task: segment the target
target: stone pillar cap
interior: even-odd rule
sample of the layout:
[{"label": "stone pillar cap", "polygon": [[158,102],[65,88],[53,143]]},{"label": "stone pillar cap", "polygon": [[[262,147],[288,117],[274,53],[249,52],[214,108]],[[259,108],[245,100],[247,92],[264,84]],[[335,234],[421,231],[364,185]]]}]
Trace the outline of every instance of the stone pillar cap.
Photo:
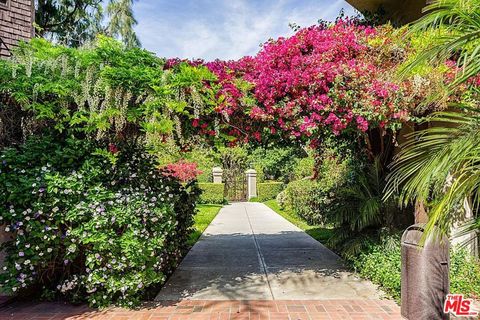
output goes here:
[{"label": "stone pillar cap", "polygon": [[223,169],[219,167],[214,167],[213,169],[212,167],[212,172],[215,172],[213,173],[218,172],[223,172]]},{"label": "stone pillar cap", "polygon": [[256,170],[252,169],[247,170],[245,173],[248,174],[256,174],[257,173]]}]

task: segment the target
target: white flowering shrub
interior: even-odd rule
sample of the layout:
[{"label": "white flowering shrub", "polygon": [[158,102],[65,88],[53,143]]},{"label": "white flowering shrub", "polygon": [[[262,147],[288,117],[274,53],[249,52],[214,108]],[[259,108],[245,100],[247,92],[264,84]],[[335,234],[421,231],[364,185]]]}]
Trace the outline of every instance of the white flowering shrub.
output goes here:
[{"label": "white flowering shrub", "polygon": [[[11,59],[0,59],[0,147],[21,143],[30,135],[39,135],[46,129],[64,132],[69,130],[85,133],[89,139],[106,140],[114,136],[122,136],[127,138],[142,136],[144,142],[156,145],[168,141],[173,141],[184,146],[197,145],[199,136],[210,141],[214,138],[215,124],[218,115],[212,108],[218,104],[217,77],[204,65],[195,66],[185,63],[166,65],[165,60],[145,50],[137,48],[127,48],[113,39],[100,36],[88,48],[76,49],[53,44],[43,39],[35,39],[16,48]],[[192,121],[201,117],[204,123],[194,127]]]},{"label": "white flowering shrub", "polygon": [[173,179],[163,176],[150,156],[136,148],[121,146],[111,146],[109,151],[82,140],[67,139],[57,142],[50,138],[35,138],[18,148],[4,149],[0,155],[0,198],[1,226],[13,239],[1,245],[7,254],[5,266],[0,272],[0,283],[4,290],[21,295],[27,295],[39,293],[48,298],[61,296],[71,301],[87,301],[93,306],[106,306],[112,304],[135,306],[152,286],[161,284],[167,275],[182,257],[193,220],[198,192],[195,182],[185,186]]}]

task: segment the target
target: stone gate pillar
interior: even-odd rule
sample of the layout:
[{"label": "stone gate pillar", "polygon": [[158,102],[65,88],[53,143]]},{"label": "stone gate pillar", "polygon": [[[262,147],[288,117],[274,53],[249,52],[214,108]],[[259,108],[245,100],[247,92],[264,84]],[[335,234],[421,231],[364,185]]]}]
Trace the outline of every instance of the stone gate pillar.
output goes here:
[{"label": "stone gate pillar", "polygon": [[249,200],[252,198],[257,197],[257,192],[256,177],[257,173],[254,169],[250,169],[246,171],[247,187],[247,199]]},{"label": "stone gate pillar", "polygon": [[212,170],[213,179],[213,183],[222,183],[223,169],[219,167],[214,167]]}]

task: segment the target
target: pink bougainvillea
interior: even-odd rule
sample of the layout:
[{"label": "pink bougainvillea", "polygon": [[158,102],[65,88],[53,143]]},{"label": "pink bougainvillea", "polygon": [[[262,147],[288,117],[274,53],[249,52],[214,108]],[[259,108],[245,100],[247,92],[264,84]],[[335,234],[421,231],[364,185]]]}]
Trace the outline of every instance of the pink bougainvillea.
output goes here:
[{"label": "pink bougainvillea", "polygon": [[[404,121],[409,118],[406,104],[402,99],[402,92],[397,84],[390,82],[386,74],[391,71],[384,69],[391,67],[387,62],[372,58],[368,42],[379,37],[375,28],[357,25],[348,21],[340,21],[331,26],[315,26],[299,30],[294,36],[267,42],[255,57],[245,57],[238,61],[215,61],[205,65],[218,77],[221,87],[220,92],[225,98],[216,111],[227,113],[236,125],[237,130],[230,130],[229,135],[243,134],[242,139],[261,141],[264,134],[276,135],[280,129],[281,134],[293,139],[305,138],[310,139],[324,130],[329,130],[336,135],[349,128],[364,132],[373,127],[386,127],[392,122]],[[252,84],[251,92],[257,103],[248,109],[240,103],[247,93],[240,91],[235,83],[240,78]],[[238,127],[245,122],[245,118],[250,119],[250,124]]]},{"label": "pink bougainvillea", "polygon": [[187,183],[196,180],[198,176],[203,172],[198,169],[198,164],[194,162],[190,162],[183,160],[177,161],[179,162],[169,164],[161,168],[162,170],[162,174],[166,176],[171,176],[176,178],[182,182]]},{"label": "pink bougainvillea", "polygon": [[[194,119],[190,122],[200,135],[213,136],[221,131],[224,136],[230,136],[230,143],[255,141],[259,142],[274,138],[313,141],[327,131],[337,135],[347,130],[361,133],[373,128],[387,129],[408,120],[413,104],[407,99],[409,86],[394,82],[393,72],[400,61],[391,56],[377,53],[378,47],[388,47],[391,41],[384,27],[375,28],[356,24],[348,20],[341,20],[332,25],[319,25],[299,30],[292,37],[268,41],[256,56],[243,58],[237,61],[189,62],[193,65],[203,64],[218,78],[215,84],[218,103],[211,112]],[[182,61],[169,60],[169,67]]]}]

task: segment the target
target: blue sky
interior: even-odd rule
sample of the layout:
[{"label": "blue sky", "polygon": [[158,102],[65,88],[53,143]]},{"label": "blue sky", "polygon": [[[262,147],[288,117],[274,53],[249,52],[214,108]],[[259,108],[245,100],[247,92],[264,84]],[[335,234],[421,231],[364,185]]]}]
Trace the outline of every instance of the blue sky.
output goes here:
[{"label": "blue sky", "polygon": [[254,55],[259,49],[259,45],[269,39],[293,34],[288,24],[293,22],[303,27],[315,24],[318,19],[334,20],[343,7],[347,15],[355,14],[353,8],[343,0],[305,0],[299,1],[289,0],[153,0],[139,0],[134,3],[134,12],[139,23],[135,28],[143,47],[163,57],[200,58],[211,60],[216,58],[225,59],[237,59],[246,55]]}]

